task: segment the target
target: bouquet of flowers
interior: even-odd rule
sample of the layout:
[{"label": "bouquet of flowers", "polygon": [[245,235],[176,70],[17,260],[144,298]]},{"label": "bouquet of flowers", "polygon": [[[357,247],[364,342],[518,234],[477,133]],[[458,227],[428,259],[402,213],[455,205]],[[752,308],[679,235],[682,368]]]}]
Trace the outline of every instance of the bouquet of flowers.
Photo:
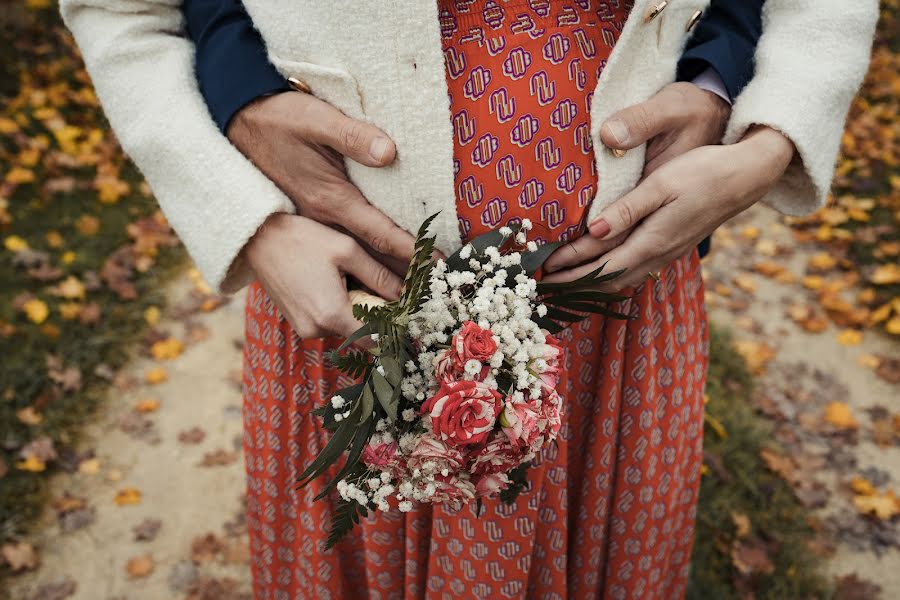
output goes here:
[{"label": "bouquet of flowers", "polygon": [[[563,351],[553,334],[593,313],[628,319],[608,306],[627,297],[596,291],[595,285],[618,277],[623,271],[601,274],[602,267],[570,283],[540,283],[533,277],[559,243],[538,244],[528,240],[529,220],[503,227],[476,238],[447,259],[434,259],[434,238],[426,235],[433,216],[420,229],[400,300],[354,305],[354,315],[365,324],[330,355],[331,364],[360,383],[339,390],[326,405],[314,411],[334,435],[300,477],[300,487],[323,474],[346,452],[346,463],[315,499],[323,498],[336,486],[340,497],[327,544],[329,548],[370,510],[388,510],[394,502],[401,512],[411,511],[415,503],[462,503],[496,494],[509,503],[526,487],[526,469],[535,456],[555,440],[560,429],[562,405],[557,388]],[[374,345],[365,350],[351,345],[368,336]]]}]

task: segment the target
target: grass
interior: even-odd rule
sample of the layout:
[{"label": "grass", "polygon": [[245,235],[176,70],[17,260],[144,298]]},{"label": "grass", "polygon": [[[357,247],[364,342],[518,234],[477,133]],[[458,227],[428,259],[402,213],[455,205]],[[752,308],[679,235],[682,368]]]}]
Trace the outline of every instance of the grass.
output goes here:
[{"label": "grass", "polygon": [[[704,475],[701,487],[688,600],[699,600],[739,598],[738,590],[741,585],[752,589],[757,600],[828,598],[828,584],[818,570],[819,559],[807,549],[806,543],[814,535],[806,521],[807,513],[785,482],[766,468],[759,457],[759,450],[770,444],[770,429],[765,420],[754,412],[750,403],[754,382],[743,360],[733,348],[727,331],[714,326],[711,330],[710,364],[707,388],[709,399],[706,412],[720,424],[726,435],[722,435],[708,424],[705,431],[705,454],[721,464]],[[743,580],[732,563],[731,546],[736,535],[733,513],[748,516],[754,534],[775,550],[769,556],[774,566],[772,573]]]},{"label": "grass", "polygon": [[[0,90],[0,341],[0,464],[7,472],[0,477],[0,544],[23,537],[43,508],[49,478],[73,451],[81,426],[94,415],[109,386],[109,375],[126,363],[147,328],[144,310],[164,303],[164,283],[185,263],[181,247],[166,247],[140,255],[145,263],[128,274],[137,292],[135,299],[122,299],[102,273],[107,260],[115,251],[134,243],[127,226],[156,212],[156,204],[135,168],[124,158],[99,110],[87,76],[54,7],[30,13],[23,23],[0,25],[0,60],[7,75]],[[46,469],[22,470],[22,449],[33,439],[51,438],[59,459],[46,461]],[[48,354],[60,358],[64,366],[81,375],[80,386],[68,386],[47,367]],[[56,285],[70,277],[88,287],[82,298],[76,293],[60,295]],[[58,273],[42,280],[28,273],[27,260],[37,260]],[[21,309],[26,298],[47,309],[46,316]],[[81,308],[96,304],[97,318],[81,321]],[[104,182],[114,188],[103,193]]]}]

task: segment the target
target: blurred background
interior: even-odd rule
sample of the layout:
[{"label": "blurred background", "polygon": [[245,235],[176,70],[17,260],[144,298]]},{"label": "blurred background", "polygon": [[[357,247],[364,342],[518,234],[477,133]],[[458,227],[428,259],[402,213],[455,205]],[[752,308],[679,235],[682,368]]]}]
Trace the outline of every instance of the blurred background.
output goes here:
[{"label": "blurred background", "polygon": [[[223,298],[213,293],[193,268],[139,174],[122,153],[105,120],[77,52],[51,0],[0,0],[0,561],[0,597],[32,600],[158,598],[249,599],[249,555],[243,518],[240,383],[243,297]],[[830,205],[809,217],[789,220],[762,206],[742,214],[717,232],[705,269],[713,341],[706,421],[706,450],[691,589],[692,599],[900,599],[900,155],[899,0],[885,0],[869,74],[850,114]]]}]

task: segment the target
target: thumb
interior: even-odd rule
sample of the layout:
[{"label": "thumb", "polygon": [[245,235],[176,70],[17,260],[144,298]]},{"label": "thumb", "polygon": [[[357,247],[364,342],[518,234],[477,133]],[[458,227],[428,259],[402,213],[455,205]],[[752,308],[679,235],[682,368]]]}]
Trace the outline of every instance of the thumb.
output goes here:
[{"label": "thumb", "polygon": [[652,178],[648,178],[626,195],[601,210],[599,215],[588,225],[589,232],[595,239],[610,239],[627,231],[636,225],[643,219],[664,204],[666,199],[662,191],[654,182]]},{"label": "thumb", "polygon": [[626,108],[615,113],[601,125],[600,136],[601,140],[606,147],[613,149],[629,150],[643,144],[652,138],[675,127],[677,123],[678,116],[674,109],[674,103],[667,100],[665,89],[646,101]]}]

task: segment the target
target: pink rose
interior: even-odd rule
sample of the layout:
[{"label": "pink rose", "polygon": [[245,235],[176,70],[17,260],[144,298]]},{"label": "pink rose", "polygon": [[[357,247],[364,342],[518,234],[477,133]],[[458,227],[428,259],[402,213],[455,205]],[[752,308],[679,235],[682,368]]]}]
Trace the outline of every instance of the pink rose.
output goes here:
[{"label": "pink rose", "polygon": [[487,474],[506,473],[516,467],[526,458],[526,454],[512,445],[506,435],[498,432],[488,443],[470,456],[469,470],[476,478]]},{"label": "pink rose", "polygon": [[555,388],[558,385],[563,351],[560,342],[553,336],[547,334],[545,342],[549,347],[541,358],[540,363],[532,363],[531,368],[541,379],[544,385],[551,388]]},{"label": "pink rose", "polygon": [[465,502],[476,497],[476,490],[474,485],[469,479],[461,478],[454,474],[447,476],[436,476],[434,482],[436,490],[430,501],[433,503],[442,502]]},{"label": "pink rose", "polygon": [[542,429],[545,433],[548,439],[555,439],[557,436],[561,427],[561,400],[557,390],[550,388],[544,388],[544,394],[542,398],[541,411]]},{"label": "pink rose", "polygon": [[499,418],[500,423],[511,444],[515,447],[520,448],[531,446],[537,437],[542,433],[540,408],[529,402],[507,402]]},{"label": "pink rose", "polygon": [[419,469],[426,472],[441,474],[446,469],[448,476],[458,472],[464,464],[464,457],[458,449],[450,446],[436,437],[432,434],[426,433],[419,437],[407,461],[408,470]]},{"label": "pink rose", "polygon": [[456,353],[448,349],[437,354],[433,362],[436,379],[441,383],[449,384],[462,379],[464,370],[462,361],[460,362]]},{"label": "pink rose", "polygon": [[472,359],[485,363],[489,362],[498,348],[492,331],[482,328],[477,324],[471,321],[466,321],[453,340],[452,345],[462,364]]},{"label": "pink rose", "polygon": [[476,479],[475,484],[476,492],[478,496],[489,496],[500,492],[507,488],[510,482],[509,478],[505,472],[500,473],[486,474]]},{"label": "pink rose", "polygon": [[458,381],[453,383],[443,383],[439,391],[422,405],[422,413],[431,417],[432,430],[436,437],[453,445],[462,446],[482,443],[494,427],[495,422],[502,405],[502,397],[498,392],[477,381]]},{"label": "pink rose", "polygon": [[368,466],[376,468],[380,470],[388,470],[393,468],[396,464],[396,455],[398,447],[396,442],[374,444],[371,442],[363,449],[362,462]]}]

